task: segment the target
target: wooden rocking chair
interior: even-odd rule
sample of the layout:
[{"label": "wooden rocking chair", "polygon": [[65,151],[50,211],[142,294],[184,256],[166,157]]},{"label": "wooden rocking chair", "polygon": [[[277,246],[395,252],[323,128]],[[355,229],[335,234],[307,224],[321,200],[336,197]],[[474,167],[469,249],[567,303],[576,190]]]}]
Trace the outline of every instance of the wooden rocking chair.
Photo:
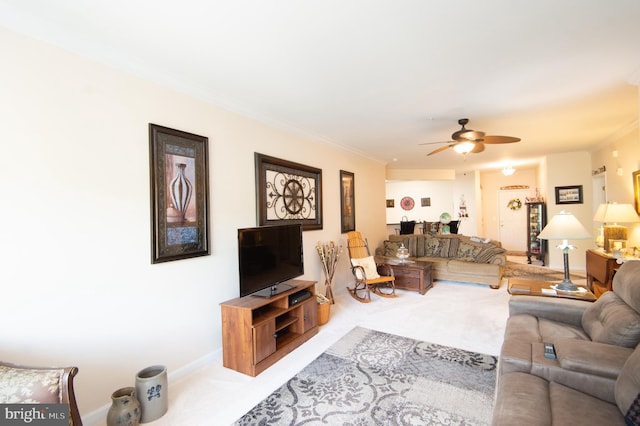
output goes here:
[{"label": "wooden rocking chair", "polygon": [[[347,234],[348,239],[347,243],[349,255],[351,263],[351,270],[355,278],[355,283],[353,288],[347,287],[351,296],[360,302],[367,303],[371,301],[370,293],[373,292],[378,295],[384,297],[397,297],[395,291],[395,279],[393,271],[390,266],[385,264],[377,265],[373,257],[370,253],[367,240],[362,237],[360,231],[352,231]],[[384,273],[384,275],[380,275],[379,271]]]}]

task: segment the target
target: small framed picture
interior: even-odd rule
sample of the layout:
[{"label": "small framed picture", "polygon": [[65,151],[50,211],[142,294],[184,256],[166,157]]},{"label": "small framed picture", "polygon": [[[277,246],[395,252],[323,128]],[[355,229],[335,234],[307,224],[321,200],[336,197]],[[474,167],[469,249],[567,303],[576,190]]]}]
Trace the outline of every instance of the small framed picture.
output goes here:
[{"label": "small framed picture", "polygon": [[555,192],[556,204],[583,204],[583,185],[575,185],[573,186],[569,186],[555,187]]},{"label": "small framed picture", "polygon": [[634,193],[635,207],[636,211],[640,216],[640,170],[638,170],[633,172],[632,177],[633,175],[633,183]]},{"label": "small framed picture", "polygon": [[351,231],[355,231],[355,184],[354,182],[355,178],[354,173],[342,170],[340,170],[340,175],[341,215],[341,232],[346,233]]},{"label": "small framed picture", "polygon": [[430,197],[425,197],[427,198],[421,198],[421,205],[422,207],[426,207],[431,206],[431,201]]},{"label": "small framed picture", "polygon": [[386,207],[389,208],[393,208],[395,207],[395,203],[394,199],[387,199],[386,202]]}]

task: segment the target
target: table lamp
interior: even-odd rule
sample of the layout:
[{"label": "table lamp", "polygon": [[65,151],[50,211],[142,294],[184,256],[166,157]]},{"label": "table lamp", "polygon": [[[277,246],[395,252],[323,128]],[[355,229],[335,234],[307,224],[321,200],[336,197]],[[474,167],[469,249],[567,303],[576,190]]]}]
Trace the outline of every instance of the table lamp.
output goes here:
[{"label": "table lamp", "polygon": [[537,238],[545,240],[563,240],[562,244],[556,247],[563,250],[564,270],[564,280],[556,285],[556,290],[565,291],[578,291],[578,287],[570,281],[569,266],[569,262],[568,253],[570,249],[574,249],[576,247],[568,244],[568,240],[585,239],[590,239],[591,235],[587,230],[577,219],[574,215],[568,212],[562,211],[559,214],[555,215],[539,234]]},{"label": "table lamp", "polygon": [[620,204],[612,203],[610,204],[601,204],[598,208],[593,220],[605,223],[603,230],[604,248],[605,252],[611,252],[610,240],[627,240],[627,228],[617,223],[630,223],[639,222],[640,220],[634,208],[631,204]]}]

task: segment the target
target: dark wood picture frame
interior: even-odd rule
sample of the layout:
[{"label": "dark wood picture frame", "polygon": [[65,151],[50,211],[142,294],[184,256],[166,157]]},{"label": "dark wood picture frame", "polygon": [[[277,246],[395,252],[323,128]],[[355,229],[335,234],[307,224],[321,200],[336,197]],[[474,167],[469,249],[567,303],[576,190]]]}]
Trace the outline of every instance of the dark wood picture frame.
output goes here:
[{"label": "dark wood picture frame", "polygon": [[256,205],[258,226],[292,223],[301,223],[304,231],[322,229],[322,170],[320,169],[262,154],[255,152]]},{"label": "dark wood picture frame", "polygon": [[640,170],[639,170],[632,172],[633,180],[634,199],[636,212],[639,216],[640,214]]},{"label": "dark wood picture frame", "polygon": [[583,185],[574,185],[572,186],[567,186],[555,187],[555,200],[556,204],[583,204]]},{"label": "dark wood picture frame", "polygon": [[152,264],[206,255],[210,254],[209,230],[208,221],[209,213],[208,176],[208,138],[150,123],[149,128],[150,150],[151,216],[152,229],[151,246]]},{"label": "dark wood picture frame", "polygon": [[341,233],[346,233],[351,231],[355,231],[355,177],[354,173],[342,170],[340,170],[340,190],[341,212]]}]

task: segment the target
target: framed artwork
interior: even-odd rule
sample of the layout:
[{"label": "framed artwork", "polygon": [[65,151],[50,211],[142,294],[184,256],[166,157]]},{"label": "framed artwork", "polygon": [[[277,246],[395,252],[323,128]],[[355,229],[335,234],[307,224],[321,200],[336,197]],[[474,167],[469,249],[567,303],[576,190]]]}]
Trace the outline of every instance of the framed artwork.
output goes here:
[{"label": "framed artwork", "polygon": [[583,204],[583,189],[582,185],[576,185],[574,186],[569,186],[555,187],[555,192],[556,204]]},{"label": "framed artwork", "polygon": [[260,226],[273,224],[292,223],[302,223],[304,230],[311,230],[322,229],[322,170],[316,168],[257,153],[255,154],[256,193],[258,222]]},{"label": "framed artwork", "polygon": [[636,213],[640,215],[640,170],[638,170],[633,172],[633,181],[634,197]]},{"label": "framed artwork", "polygon": [[415,201],[411,197],[407,196],[401,199],[400,204],[401,208],[404,210],[408,211],[413,209],[415,205]]},{"label": "framed artwork", "polygon": [[354,173],[342,170],[340,170],[340,186],[341,208],[341,233],[346,233],[351,231],[355,231],[355,198]]},{"label": "framed artwork", "polygon": [[395,206],[395,200],[393,199],[387,199],[386,202],[386,207],[389,208],[394,208]]},{"label": "framed artwork", "polygon": [[423,207],[427,207],[431,206],[431,201],[430,197],[425,197],[427,198],[421,198],[421,206]]},{"label": "framed artwork", "polygon": [[208,217],[209,213],[208,186],[208,138],[149,123],[152,234],[151,243],[152,263],[157,263],[207,255],[210,253]]}]

